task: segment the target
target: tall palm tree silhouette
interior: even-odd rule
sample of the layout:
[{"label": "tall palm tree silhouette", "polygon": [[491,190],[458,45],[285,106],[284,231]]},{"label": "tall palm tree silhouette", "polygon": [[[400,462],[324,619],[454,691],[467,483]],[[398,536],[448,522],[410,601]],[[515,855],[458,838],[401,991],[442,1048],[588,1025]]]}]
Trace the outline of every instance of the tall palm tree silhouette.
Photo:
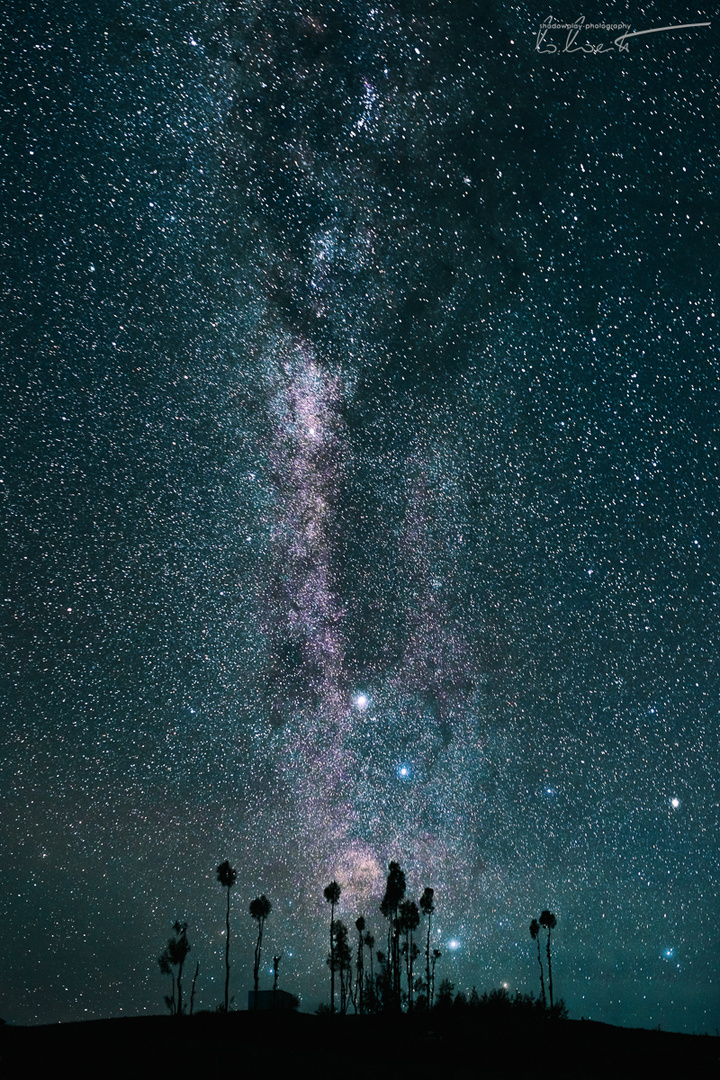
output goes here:
[{"label": "tall palm tree silhouette", "polygon": [[258,922],[258,935],[255,947],[254,962],[254,1009],[258,1009],[259,969],[260,965],[263,931],[265,922],[271,911],[272,905],[264,894],[250,902],[249,911],[252,918]]},{"label": "tall palm tree silhouette", "polygon": [[235,871],[227,860],[217,868],[217,879],[220,884],[227,889],[226,926],[226,953],[225,957],[226,965],[225,992],[224,1012],[228,1013],[229,975],[230,968],[229,961],[230,935],[230,923],[229,919],[230,909],[230,890],[235,883],[237,875]]},{"label": "tall palm tree silhouette", "polygon": [[552,930],[557,926],[557,920],[553,913],[548,910],[543,910],[540,916],[539,925],[547,930],[547,937],[546,950],[548,965],[548,974],[550,1005],[550,1009],[552,1014],[554,1004],[553,999],[553,988],[550,939]]},{"label": "tall palm tree silhouette", "polygon": [[335,946],[334,917],[335,907],[339,900],[341,893],[341,888],[335,880],[325,886],[324,893],[325,900],[331,904],[331,922],[330,929],[331,961],[330,965],[331,973],[331,1013],[335,1013]]}]

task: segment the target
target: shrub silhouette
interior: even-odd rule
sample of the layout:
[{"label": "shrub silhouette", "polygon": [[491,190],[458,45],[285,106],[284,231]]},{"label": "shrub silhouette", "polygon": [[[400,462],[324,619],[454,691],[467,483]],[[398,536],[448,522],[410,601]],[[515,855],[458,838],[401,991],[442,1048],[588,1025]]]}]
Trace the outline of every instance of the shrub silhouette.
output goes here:
[{"label": "shrub silhouette", "polygon": [[[158,959],[159,966],[162,974],[170,975],[172,979],[172,995],[166,995],[165,1000],[171,1014],[181,1016],[184,1008],[182,1001],[182,975],[184,963],[191,948],[187,936],[187,924],[176,921],[173,926],[174,936],[169,939],[166,948]],[[177,979],[174,973],[173,968],[177,968]]]}]

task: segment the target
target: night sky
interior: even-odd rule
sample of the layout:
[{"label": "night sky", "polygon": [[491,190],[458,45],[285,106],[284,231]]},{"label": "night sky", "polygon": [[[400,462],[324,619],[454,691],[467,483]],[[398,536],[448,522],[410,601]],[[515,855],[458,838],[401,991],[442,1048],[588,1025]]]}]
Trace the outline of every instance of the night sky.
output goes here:
[{"label": "night sky", "polygon": [[0,1017],[23,1024],[162,1011],[167,986],[156,963],[177,918],[188,922],[199,1009],[223,1001],[225,896],[214,871],[227,858],[239,873],[232,895],[231,994],[245,1008],[255,931],[247,906],[261,892],[271,899],[262,987],[274,952],[283,952],[280,983],[310,1010],[329,995],[327,882],[341,883],[340,915],[350,926],[360,913],[381,940],[380,902],[389,859],[401,861],[414,900],[427,885],[436,889],[438,973],[459,988],[540,990],[529,923],[545,907],[556,913],[554,980],[573,1017],[696,1032],[720,1027],[719,699],[720,403],[713,271],[718,263],[718,111],[714,26],[656,33],[612,45],[620,31],[582,30],[589,51],[562,52],[567,32],[551,30],[537,51],[542,19],[626,22],[633,31],[709,20],[708,10],[680,4],[616,5],[604,10],[462,0],[202,1],[17,4],[2,28],[2,303],[3,741],[0,770]]}]

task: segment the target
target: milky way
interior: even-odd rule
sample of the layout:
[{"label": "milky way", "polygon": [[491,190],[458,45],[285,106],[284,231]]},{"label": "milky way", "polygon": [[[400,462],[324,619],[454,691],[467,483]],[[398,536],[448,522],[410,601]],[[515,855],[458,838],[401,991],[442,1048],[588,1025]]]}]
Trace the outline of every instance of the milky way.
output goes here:
[{"label": "milky way", "polygon": [[[607,53],[537,51],[543,8],[470,3],[177,3],[129,0],[108,15],[81,1],[11,16],[5,28],[3,371],[4,648],[1,905],[6,951],[0,970],[0,1016],[23,1023],[160,1011],[164,989],[157,961],[176,917],[188,921],[201,1008],[223,999],[224,898],[214,870],[226,858],[235,866],[231,987],[240,1008],[249,984],[253,931],[247,904],[262,892],[272,900],[267,954],[282,950],[284,983],[312,1010],[327,993],[325,884],[337,877],[345,921],[363,914],[376,934],[387,861],[401,861],[413,896],[434,887],[439,970],[460,988],[538,990],[528,924],[546,906],[557,914],[555,981],[573,1016],[690,1031],[715,1030],[720,1020],[714,941],[718,917],[718,363],[713,276],[717,260],[717,120],[712,27],[639,36],[619,51],[609,30],[588,30],[577,40],[608,45]],[[612,16],[636,29],[707,21],[703,12],[621,7]]]}]

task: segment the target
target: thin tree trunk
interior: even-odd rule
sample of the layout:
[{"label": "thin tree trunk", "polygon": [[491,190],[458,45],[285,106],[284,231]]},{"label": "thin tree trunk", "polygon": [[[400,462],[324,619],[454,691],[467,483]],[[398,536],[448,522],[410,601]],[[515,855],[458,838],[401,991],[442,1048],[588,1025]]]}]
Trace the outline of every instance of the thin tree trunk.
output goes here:
[{"label": "thin tree trunk", "polygon": [[[398,1011],[401,1009],[401,974],[400,951],[400,936],[399,929],[396,925],[396,931],[394,936],[395,952],[396,973],[395,1002],[395,1006]],[[396,923],[398,918],[396,913]]]},{"label": "thin tree trunk", "polygon": [[199,968],[199,960],[196,964],[196,970],[192,982],[191,986],[190,1007],[190,1016],[193,1016],[194,1006],[195,993],[196,981],[198,976]]},{"label": "thin tree trunk", "polygon": [[362,1015],[363,1011],[363,993],[364,971],[364,955],[363,932],[358,930],[359,936],[359,941],[356,968],[356,996],[358,1000],[358,1004],[356,1008]]},{"label": "thin tree trunk", "polygon": [[259,930],[258,937],[255,949],[254,976],[254,1009],[258,1009],[259,979],[259,971],[264,920],[261,917],[258,921],[259,925]]},{"label": "thin tree trunk", "polygon": [[400,949],[397,906],[392,912],[390,921],[389,980],[389,987],[392,1009],[400,1009]]},{"label": "thin tree trunk", "polygon": [[553,1010],[553,985],[552,976],[551,957],[550,940],[551,932],[548,927],[547,948],[548,971],[549,987],[550,1007],[551,1015]]},{"label": "thin tree trunk", "polygon": [[413,949],[414,947],[412,931],[411,929],[409,934],[408,955],[409,966],[408,981],[408,1011],[412,1011],[414,1006],[413,988],[414,972],[414,962]]},{"label": "thin tree trunk", "polygon": [[426,966],[427,988],[427,999],[428,1009],[430,1009],[432,1004],[431,999],[431,984],[430,961],[430,944],[431,920],[432,912],[428,911],[428,920],[426,944]]},{"label": "thin tree trunk", "polygon": [[228,886],[227,893],[226,922],[226,953],[225,957],[226,967],[225,990],[225,1013],[228,1013],[229,1003],[229,973],[230,969],[229,960],[230,934],[230,923],[229,919],[230,907],[230,889]]},{"label": "thin tree trunk", "polygon": [[377,1002],[375,982],[374,971],[374,962],[373,947],[370,947],[370,986],[372,1006],[373,1010],[377,1012]]},{"label": "thin tree trunk", "polygon": [[179,965],[177,981],[178,997],[177,1015],[182,1017],[182,975],[183,961]]},{"label": "thin tree trunk", "polygon": [[334,930],[334,902],[331,902],[331,926],[330,933],[331,955],[331,1013],[335,1013],[335,953]]},{"label": "thin tree trunk", "polygon": [[547,1010],[547,1001],[544,978],[544,972],[542,962],[539,932],[536,939],[537,943],[538,955],[538,961],[540,969],[540,979],[543,1003],[543,1007]]}]

